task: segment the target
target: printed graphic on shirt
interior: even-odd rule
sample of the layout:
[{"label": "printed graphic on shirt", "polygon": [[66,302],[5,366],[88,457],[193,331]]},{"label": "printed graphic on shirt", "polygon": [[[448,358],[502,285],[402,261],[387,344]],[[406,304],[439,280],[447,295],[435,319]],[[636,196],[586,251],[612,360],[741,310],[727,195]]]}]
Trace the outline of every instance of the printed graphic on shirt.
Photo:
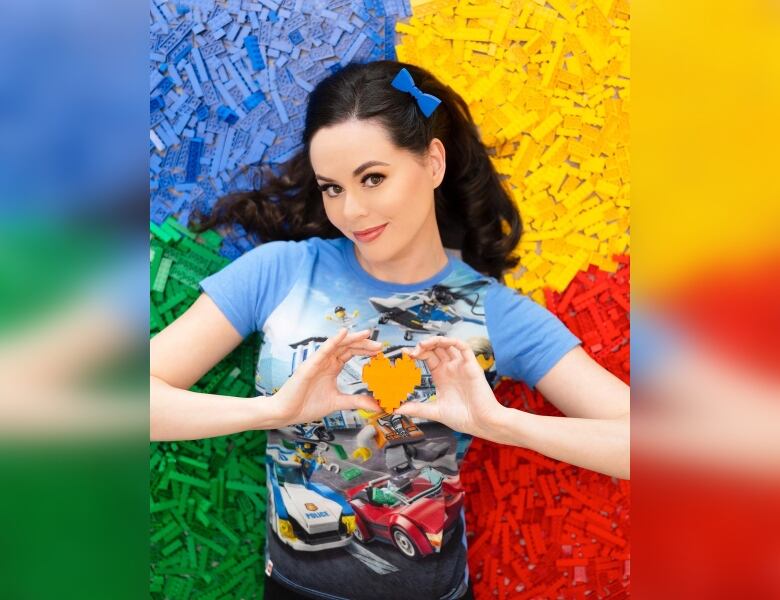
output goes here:
[{"label": "printed graphic on shirt", "polygon": [[[444,598],[459,591],[466,568],[463,514],[464,491],[459,478],[459,467],[471,438],[436,422],[389,413],[375,414],[360,410],[344,410],[327,415],[322,420],[269,431],[266,457],[269,534],[266,557],[274,563],[273,576],[287,584],[340,597],[344,589],[344,574],[348,572],[354,598],[397,598],[399,589],[413,589],[424,598]],[[268,396],[278,390],[298,366],[341,327],[371,330],[371,338],[382,343],[384,355],[393,363],[406,347],[414,347],[420,339],[441,334],[469,342],[491,385],[496,381],[495,362],[485,323],[484,295],[491,281],[458,264],[442,282],[419,291],[383,294],[355,279],[329,278],[315,268],[300,280],[266,322],[256,381],[259,392]],[[370,357],[355,357],[347,363],[336,381],[342,393],[370,394],[361,374]],[[421,371],[420,385],[411,388],[408,401],[435,402],[435,388],[424,360],[416,362]]]}]

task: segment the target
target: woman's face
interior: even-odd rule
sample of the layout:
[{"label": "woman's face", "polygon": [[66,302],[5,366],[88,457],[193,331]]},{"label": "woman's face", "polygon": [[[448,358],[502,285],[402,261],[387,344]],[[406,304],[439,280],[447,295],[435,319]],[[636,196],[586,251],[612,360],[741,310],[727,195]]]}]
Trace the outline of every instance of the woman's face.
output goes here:
[{"label": "woman's face", "polygon": [[427,235],[436,231],[434,204],[434,190],[442,181],[445,167],[444,147],[438,139],[432,140],[426,160],[422,160],[408,151],[394,146],[383,127],[372,121],[350,121],[321,129],[313,136],[310,145],[310,160],[320,188],[327,217],[343,234],[357,245],[361,254],[371,260],[381,261],[394,257],[421,234]]}]

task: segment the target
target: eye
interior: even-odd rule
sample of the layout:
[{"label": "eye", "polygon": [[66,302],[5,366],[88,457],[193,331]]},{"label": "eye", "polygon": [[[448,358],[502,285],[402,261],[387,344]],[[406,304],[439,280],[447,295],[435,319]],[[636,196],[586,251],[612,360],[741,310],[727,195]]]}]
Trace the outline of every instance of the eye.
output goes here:
[{"label": "eye", "polygon": [[[327,184],[319,186],[319,190],[326,193],[330,197],[332,198],[338,195],[341,191],[341,187],[337,185],[331,184]],[[331,188],[336,188],[335,194],[330,193]]]},{"label": "eye", "polygon": [[377,173],[373,173],[366,175],[361,182],[365,183],[368,179],[374,184],[367,187],[376,187],[384,180],[385,176],[381,174]]},{"label": "eye", "polygon": [[[317,187],[321,192],[326,193],[328,197],[333,198],[337,197],[343,190],[340,185],[332,184],[324,184]],[[365,175],[361,181],[364,185],[370,179],[371,185],[366,186],[370,188],[377,187],[385,178],[385,176],[379,173],[370,173]]]}]

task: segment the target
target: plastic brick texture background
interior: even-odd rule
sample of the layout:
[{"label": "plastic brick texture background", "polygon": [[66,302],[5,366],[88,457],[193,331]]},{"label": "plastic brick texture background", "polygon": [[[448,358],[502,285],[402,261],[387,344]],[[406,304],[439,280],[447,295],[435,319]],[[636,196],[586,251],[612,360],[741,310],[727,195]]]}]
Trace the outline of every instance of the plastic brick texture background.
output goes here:
[{"label": "plastic brick texture background", "polygon": [[[185,310],[198,296],[197,282],[255,245],[240,231],[228,240],[213,232],[195,236],[186,226],[193,208],[208,210],[223,193],[252,185],[241,170],[248,165],[280,165],[299,149],[308,91],[325,76],[350,62],[394,58],[426,67],[464,97],[522,215],[526,231],[519,246],[520,268],[505,275],[505,283],[550,308],[582,339],[586,351],[623,380],[629,380],[629,192],[630,14],[626,0],[460,2],[449,0],[274,1],[204,0],[173,2],[150,1],[150,331],[153,336]],[[466,456],[462,477],[467,488],[469,564],[477,598],[616,598],[628,596],[630,577],[630,484],[561,463],[529,451],[475,440]],[[265,501],[264,433],[251,432],[207,440],[150,445],[151,595],[156,598],[262,598]],[[238,396],[252,395],[258,339],[254,336],[219,364],[192,389]],[[538,393],[507,379],[495,391],[502,403],[542,414],[559,414]]]}]

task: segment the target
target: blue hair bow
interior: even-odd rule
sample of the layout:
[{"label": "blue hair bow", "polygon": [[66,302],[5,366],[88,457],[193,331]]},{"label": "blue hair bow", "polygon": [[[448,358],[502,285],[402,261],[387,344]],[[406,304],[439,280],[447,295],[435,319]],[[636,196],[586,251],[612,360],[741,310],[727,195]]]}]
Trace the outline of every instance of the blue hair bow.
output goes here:
[{"label": "blue hair bow", "polygon": [[422,92],[415,84],[409,71],[402,67],[391,83],[392,86],[401,91],[410,93],[415,99],[418,105],[425,117],[429,117],[441,102],[441,100],[433,95]]}]

